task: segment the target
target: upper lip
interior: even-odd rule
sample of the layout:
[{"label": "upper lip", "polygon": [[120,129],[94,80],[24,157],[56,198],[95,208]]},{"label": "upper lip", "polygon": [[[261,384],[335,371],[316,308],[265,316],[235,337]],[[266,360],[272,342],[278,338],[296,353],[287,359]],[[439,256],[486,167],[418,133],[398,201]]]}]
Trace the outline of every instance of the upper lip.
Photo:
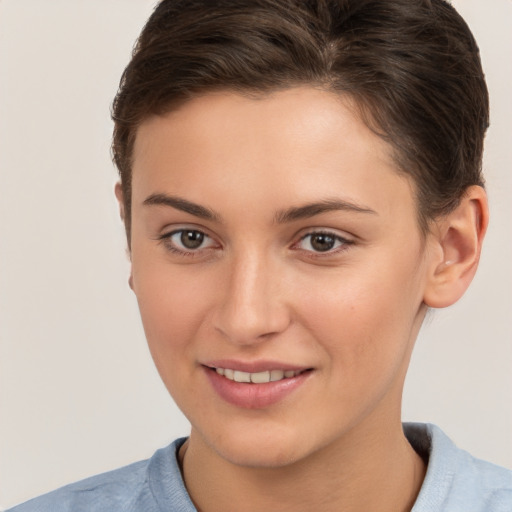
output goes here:
[{"label": "upper lip", "polygon": [[284,370],[303,371],[311,368],[312,367],[298,365],[271,360],[245,361],[229,359],[223,359],[219,360],[214,360],[201,363],[205,366],[212,368],[219,368],[230,369],[250,373],[255,373],[274,370]]}]

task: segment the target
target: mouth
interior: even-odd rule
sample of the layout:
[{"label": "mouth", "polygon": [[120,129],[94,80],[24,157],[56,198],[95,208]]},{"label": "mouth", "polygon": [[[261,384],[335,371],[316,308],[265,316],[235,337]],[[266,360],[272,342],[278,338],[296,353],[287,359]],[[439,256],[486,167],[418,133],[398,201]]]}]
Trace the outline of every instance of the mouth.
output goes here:
[{"label": "mouth", "polygon": [[227,368],[217,367],[211,369],[216,371],[216,373],[234,382],[252,384],[263,384],[271,382],[276,382],[295,377],[305,372],[311,371],[311,369],[295,370],[274,369],[260,372],[248,372]]},{"label": "mouth", "polygon": [[211,363],[203,366],[209,381],[216,394],[224,401],[239,408],[248,409],[261,409],[276,405],[305,385],[309,378],[314,372],[314,368],[294,367],[272,363],[246,364],[225,362]]}]

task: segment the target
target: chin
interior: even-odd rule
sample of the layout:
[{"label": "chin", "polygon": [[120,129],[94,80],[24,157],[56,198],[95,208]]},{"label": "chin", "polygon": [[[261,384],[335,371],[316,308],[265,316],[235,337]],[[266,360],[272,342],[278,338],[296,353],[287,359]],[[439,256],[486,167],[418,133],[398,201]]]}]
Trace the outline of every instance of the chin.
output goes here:
[{"label": "chin", "polygon": [[308,450],[296,429],[292,432],[286,431],[288,429],[273,429],[266,433],[262,430],[252,429],[246,430],[242,429],[236,432],[226,432],[218,439],[205,439],[210,447],[223,459],[237,466],[257,468],[278,468],[290,465],[307,456]]}]

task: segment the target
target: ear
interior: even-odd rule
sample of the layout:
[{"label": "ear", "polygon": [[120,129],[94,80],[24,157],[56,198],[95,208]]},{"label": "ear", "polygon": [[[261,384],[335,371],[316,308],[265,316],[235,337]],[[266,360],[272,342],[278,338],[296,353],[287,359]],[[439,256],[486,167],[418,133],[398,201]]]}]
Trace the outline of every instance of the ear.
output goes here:
[{"label": "ear", "polygon": [[115,186],[115,195],[118,202],[120,213],[121,220],[124,222],[125,220],[125,216],[124,197],[121,183],[117,182]]},{"label": "ear", "polygon": [[[117,182],[115,186],[115,195],[118,202],[121,220],[125,223],[125,209],[124,196],[121,183]],[[133,274],[130,266],[130,274],[128,282],[131,289],[133,290]],[[127,252],[128,256],[131,260],[130,250],[128,247]]]},{"label": "ear", "polygon": [[479,186],[471,186],[466,191],[458,207],[453,211],[436,222],[429,237],[429,265],[426,288],[424,294],[424,303],[428,306],[435,308],[441,308],[449,306],[456,302],[464,293],[474,277],[480,257],[483,239],[487,228],[489,217],[487,197],[483,188]]}]

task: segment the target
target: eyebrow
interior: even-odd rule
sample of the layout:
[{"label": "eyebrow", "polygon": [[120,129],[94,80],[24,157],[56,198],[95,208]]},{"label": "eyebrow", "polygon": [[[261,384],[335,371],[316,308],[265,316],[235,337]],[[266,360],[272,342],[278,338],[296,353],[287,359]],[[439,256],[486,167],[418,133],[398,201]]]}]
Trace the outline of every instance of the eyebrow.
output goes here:
[{"label": "eyebrow", "polygon": [[285,223],[308,218],[324,213],[332,211],[345,211],[368,214],[378,215],[376,211],[368,207],[360,205],[347,201],[335,198],[331,199],[327,199],[297,207],[293,207],[277,213],[275,217],[275,223]]},{"label": "eyebrow", "polygon": [[167,194],[153,194],[144,200],[143,204],[146,206],[151,206],[155,205],[160,206],[168,206],[192,215],[202,219],[219,222],[221,220],[219,215],[212,210],[208,208],[179,197],[166,195]]},{"label": "eyebrow", "polygon": [[[376,211],[365,206],[360,205],[344,200],[333,198],[296,207],[291,207],[287,209],[277,212],[273,219],[275,223],[282,224],[312,217],[331,211],[347,211],[351,212],[378,215]],[[211,209],[192,202],[180,197],[159,193],[151,195],[143,201],[144,206],[168,206],[192,215],[202,219],[218,222],[222,222],[222,217]]]}]

